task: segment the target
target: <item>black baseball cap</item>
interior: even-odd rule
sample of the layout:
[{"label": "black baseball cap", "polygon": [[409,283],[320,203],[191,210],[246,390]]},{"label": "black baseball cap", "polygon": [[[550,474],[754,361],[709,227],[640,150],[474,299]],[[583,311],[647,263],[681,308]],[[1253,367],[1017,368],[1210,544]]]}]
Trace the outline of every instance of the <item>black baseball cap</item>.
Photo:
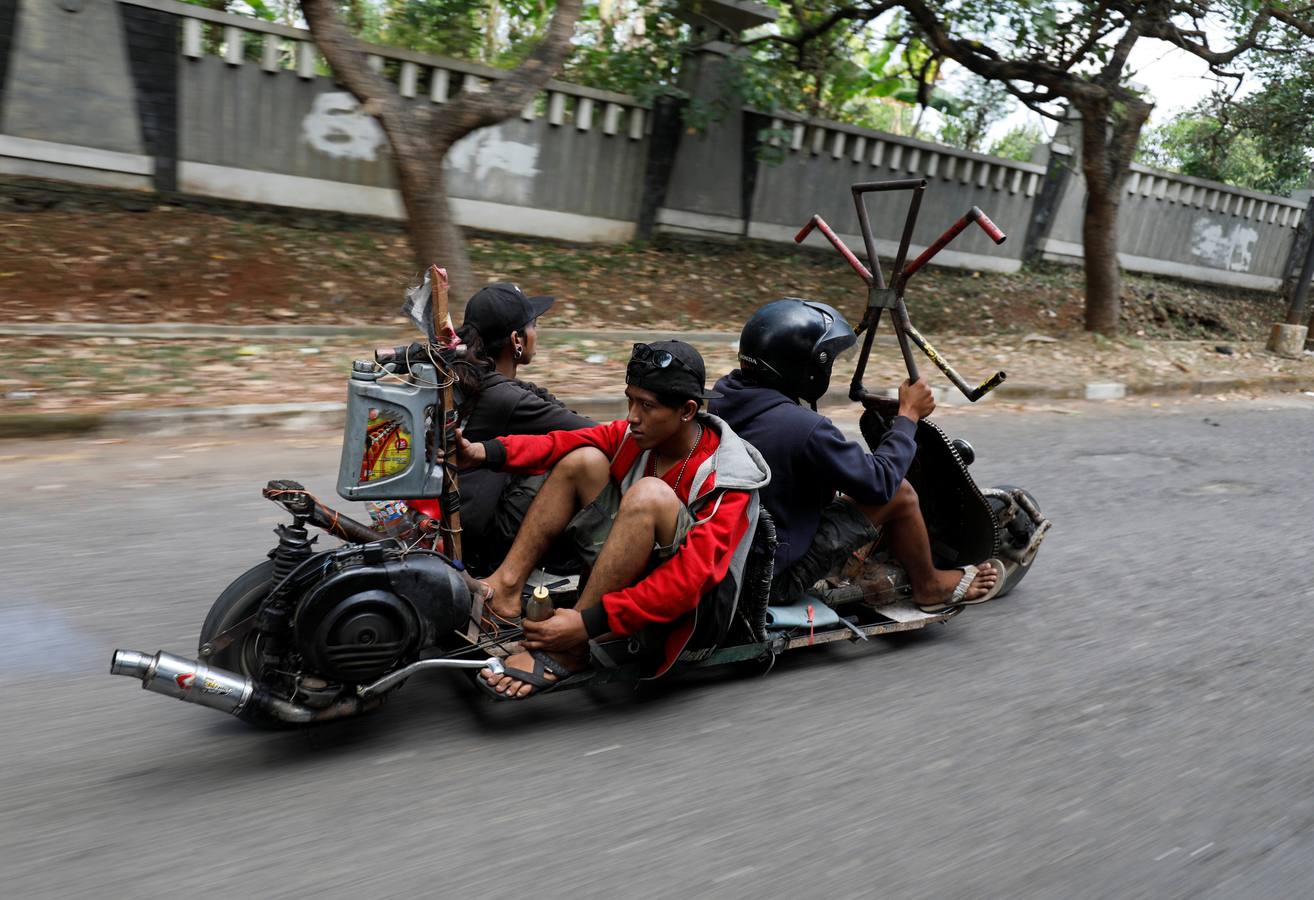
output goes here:
[{"label": "black baseball cap", "polygon": [[656,393],[696,399],[716,399],[723,395],[705,388],[706,377],[704,360],[694,346],[678,340],[666,340],[650,343],[636,343],[626,370],[626,383]]},{"label": "black baseball cap", "polygon": [[531,322],[547,311],[555,303],[555,298],[548,296],[528,297],[518,285],[511,283],[495,283],[483,287],[472,296],[465,307],[464,324],[473,326],[486,344],[504,340],[514,331],[521,331]]}]

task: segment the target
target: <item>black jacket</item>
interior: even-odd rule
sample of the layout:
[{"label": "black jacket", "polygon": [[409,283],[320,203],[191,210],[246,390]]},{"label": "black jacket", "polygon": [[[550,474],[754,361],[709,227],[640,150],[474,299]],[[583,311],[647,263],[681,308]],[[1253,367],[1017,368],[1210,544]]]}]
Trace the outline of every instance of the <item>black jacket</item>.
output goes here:
[{"label": "black jacket", "polygon": [[889,502],[905,477],[915,453],[915,423],[904,417],[897,417],[873,454],[849,439],[829,419],[792,400],[777,390],[744,383],[737,369],[717,382],[715,389],[724,396],[710,402],[710,411],[725,420],[738,435],[756,447],[771,469],[771,482],[760,490],[760,498],[775,522],[779,542],[775,559],[775,572],[782,573],[806,552],[817,531],[822,511],[839,491],[864,504],[879,505]]},{"label": "black jacket", "polygon": [[[494,369],[483,374],[481,392],[462,429],[466,440],[479,442],[510,434],[544,434],[559,430],[575,430],[596,425],[593,421],[570,410],[549,392],[529,382],[508,379]],[[475,469],[461,474],[460,481],[463,530],[469,540],[478,540],[488,532],[497,503],[512,475],[487,469]]]}]

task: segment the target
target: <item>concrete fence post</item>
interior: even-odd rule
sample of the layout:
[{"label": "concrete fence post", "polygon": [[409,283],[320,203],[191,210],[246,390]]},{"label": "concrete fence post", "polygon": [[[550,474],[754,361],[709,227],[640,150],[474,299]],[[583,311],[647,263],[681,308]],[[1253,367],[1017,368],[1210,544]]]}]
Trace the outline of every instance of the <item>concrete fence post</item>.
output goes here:
[{"label": "concrete fence post", "polygon": [[654,99],[652,107],[652,128],[644,174],[644,179],[639,211],[636,226],[636,237],[641,240],[649,240],[653,236],[657,213],[664,203],[683,129],[683,101],[673,96],[661,95]]},{"label": "concrete fence post", "polygon": [[[659,226],[662,231],[735,241],[745,234],[744,205],[745,128],[742,89],[734,75],[734,58],[745,52],[738,44],[738,34],[776,19],[777,11],[750,0],[683,0],[678,5],[678,16],[691,25],[690,40],[682,54],[679,87],[690,102],[684,111],[689,120],[679,123],[684,134],[674,146],[659,206],[650,212],[650,200],[657,186],[647,183],[638,231],[642,238]],[[659,155],[658,132],[655,122],[649,153]],[[663,160],[651,156],[647,174],[655,175]]]},{"label": "concrete fence post", "polygon": [[1314,274],[1314,191],[1310,191],[1307,206],[1297,229],[1285,267],[1285,274],[1280,292],[1281,296],[1289,302],[1285,323],[1292,325],[1300,324],[1304,321],[1311,278]]},{"label": "concrete fence post", "polygon": [[[156,191],[170,193],[178,190],[180,98],[177,58],[182,38],[179,17],[158,11],[124,4],[120,9],[130,73],[135,91],[136,106],[144,147],[153,158],[153,185]],[[242,36],[239,30],[236,35],[227,33],[228,44],[241,50]]]},{"label": "concrete fence post", "polygon": [[1048,148],[1046,170],[1038,194],[1034,199],[1025,237],[1022,260],[1025,265],[1039,259],[1043,252],[1045,241],[1050,235],[1058,208],[1069,183],[1074,162],[1074,157],[1067,145],[1052,143]]}]

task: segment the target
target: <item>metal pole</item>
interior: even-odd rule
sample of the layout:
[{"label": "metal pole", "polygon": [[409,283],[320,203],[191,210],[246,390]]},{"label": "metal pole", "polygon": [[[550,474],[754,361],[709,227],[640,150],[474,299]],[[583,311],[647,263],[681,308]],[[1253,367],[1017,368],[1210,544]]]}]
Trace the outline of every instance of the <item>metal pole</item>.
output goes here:
[{"label": "metal pole", "polygon": [[922,179],[919,184],[913,188],[908,212],[896,257],[891,281],[895,289],[895,306],[891,317],[910,382],[916,382],[920,376],[907,333],[911,325],[910,320],[903,297],[903,285],[906,280],[903,272],[912,233],[918,214],[926,182]]}]

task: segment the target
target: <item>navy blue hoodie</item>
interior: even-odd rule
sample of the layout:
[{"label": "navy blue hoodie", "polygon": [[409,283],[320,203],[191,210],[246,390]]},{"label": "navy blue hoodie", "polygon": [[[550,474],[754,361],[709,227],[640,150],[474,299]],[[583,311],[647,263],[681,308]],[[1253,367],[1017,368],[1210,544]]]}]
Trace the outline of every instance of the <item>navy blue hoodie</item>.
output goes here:
[{"label": "navy blue hoodie", "polygon": [[745,383],[738,369],[718,381],[715,389],[724,396],[710,402],[709,410],[759,451],[771,470],[771,482],[760,490],[760,498],[776,524],[779,543],[775,559],[775,571],[782,574],[806,552],[818,529],[821,512],[839,491],[864,504],[879,505],[889,502],[905,477],[915,453],[915,422],[898,415],[874,453],[868,453],[861,444],[849,440],[829,419],[794,401],[775,389]]}]

